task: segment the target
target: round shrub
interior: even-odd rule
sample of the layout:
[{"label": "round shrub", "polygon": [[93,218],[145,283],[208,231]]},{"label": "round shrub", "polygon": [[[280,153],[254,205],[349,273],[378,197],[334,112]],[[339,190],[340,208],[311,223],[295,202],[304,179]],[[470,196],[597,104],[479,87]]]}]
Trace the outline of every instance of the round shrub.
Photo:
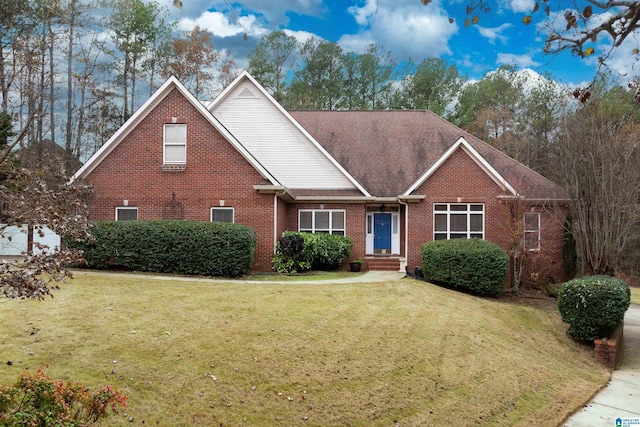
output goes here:
[{"label": "round shrub", "polygon": [[276,245],[276,250],[273,259],[273,268],[276,272],[289,274],[313,269],[320,270],[328,270],[337,269],[351,254],[351,239],[344,236],[320,233],[315,234],[300,232],[286,231]]},{"label": "round shrub", "polygon": [[467,290],[479,294],[496,296],[503,293],[509,260],[508,254],[496,244],[485,240],[477,239],[455,239],[429,242],[422,245],[422,271],[426,280],[436,283]]},{"label": "round shrub", "polygon": [[558,294],[558,307],[563,321],[570,324],[567,335],[578,340],[591,340],[606,337],[622,322],[624,315],[630,304],[630,290],[628,285],[618,278],[607,276],[588,276],[567,282],[562,286]]}]

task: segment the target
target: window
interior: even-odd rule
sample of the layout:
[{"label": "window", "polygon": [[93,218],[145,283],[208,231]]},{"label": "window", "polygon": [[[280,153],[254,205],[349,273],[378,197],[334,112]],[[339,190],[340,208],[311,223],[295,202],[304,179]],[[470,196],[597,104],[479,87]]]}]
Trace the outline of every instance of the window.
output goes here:
[{"label": "window", "polygon": [[211,222],[229,222],[234,223],[234,209],[231,207],[211,207]]},{"label": "window", "polygon": [[471,238],[484,238],[484,204],[434,204],[434,240],[444,240],[460,238],[468,239]]},{"label": "window", "polygon": [[525,249],[531,251],[535,251],[540,250],[540,213],[536,212],[528,212],[524,214],[524,237]]},{"label": "window", "polygon": [[186,124],[164,124],[164,164],[186,164],[186,131],[187,129]]},{"label": "window", "polygon": [[341,235],[345,235],[345,210],[299,210],[299,232],[322,233]]},{"label": "window", "polygon": [[138,218],[138,207],[116,207],[116,221],[137,220]]}]

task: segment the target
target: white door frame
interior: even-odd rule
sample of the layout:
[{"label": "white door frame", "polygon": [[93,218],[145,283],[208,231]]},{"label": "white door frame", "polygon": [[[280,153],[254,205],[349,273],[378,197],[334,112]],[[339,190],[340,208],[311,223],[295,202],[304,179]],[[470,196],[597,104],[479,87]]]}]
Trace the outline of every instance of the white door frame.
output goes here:
[{"label": "white door frame", "polygon": [[374,214],[391,214],[391,246],[389,255],[400,255],[400,216],[399,212],[367,212],[365,224],[366,230],[365,229],[366,234],[365,249],[366,255],[377,255],[374,250],[374,240],[375,236],[374,229],[375,224],[374,219]]}]

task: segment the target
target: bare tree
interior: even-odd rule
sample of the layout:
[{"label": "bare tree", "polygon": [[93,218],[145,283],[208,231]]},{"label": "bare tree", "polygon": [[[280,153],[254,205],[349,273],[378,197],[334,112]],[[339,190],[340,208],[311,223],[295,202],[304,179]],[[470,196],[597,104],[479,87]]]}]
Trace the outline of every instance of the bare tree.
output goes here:
[{"label": "bare tree", "polygon": [[[0,237],[4,238],[7,227],[15,226],[43,235],[45,226],[64,238],[90,238],[87,219],[84,189],[73,185],[62,185],[65,179],[40,169],[37,173],[20,167],[18,158],[13,149],[26,134],[26,128],[18,132],[13,132],[9,115],[0,112],[0,199],[2,203]],[[82,259],[81,253],[61,247],[51,248],[43,244],[34,243],[33,249],[29,249],[16,259],[0,261],[0,294],[10,298],[43,298],[47,295],[51,295],[52,283],[62,281],[71,276],[67,266]],[[32,120],[27,120],[27,126],[31,126]]]},{"label": "bare tree", "polygon": [[211,42],[212,33],[197,26],[192,31],[184,33],[184,38],[178,38],[173,41],[173,55],[168,61],[167,67],[161,73],[165,78],[172,74],[179,79],[196,97],[200,97],[205,93],[209,92],[207,88],[211,83],[213,79],[213,66],[218,62],[219,54],[215,51]]},{"label": "bare tree", "polygon": [[612,274],[617,267],[620,257],[629,241],[637,234],[640,221],[640,146],[637,138],[640,133],[640,115],[637,105],[630,104],[628,94],[624,89],[617,87],[597,97],[574,113],[567,115],[563,121],[558,139],[552,146],[552,165],[556,181],[562,185],[570,195],[573,205],[573,218],[572,229],[587,272],[591,274]]}]

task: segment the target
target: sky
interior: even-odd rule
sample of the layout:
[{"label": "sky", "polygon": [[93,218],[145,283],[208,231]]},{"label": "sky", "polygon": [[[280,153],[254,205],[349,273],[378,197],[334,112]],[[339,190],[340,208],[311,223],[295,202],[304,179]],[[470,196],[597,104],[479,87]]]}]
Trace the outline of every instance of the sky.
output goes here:
[{"label": "sky", "polygon": [[[198,0],[182,0],[182,9],[172,6],[173,0],[159,0],[160,4],[167,6],[172,18],[176,19],[180,30],[189,31],[197,25],[212,32],[214,47],[218,50],[227,50],[241,69],[247,67],[246,56],[263,36],[273,31],[282,30],[303,42],[312,36],[338,43],[345,52],[363,53],[372,42],[380,45],[401,64],[410,58],[416,63],[430,57],[439,57],[457,66],[460,71],[471,79],[476,80],[503,65],[514,65],[519,69],[530,69],[542,74],[547,71],[559,82],[573,86],[583,86],[594,78],[597,54],[588,59],[580,59],[567,52],[553,57],[543,53],[544,34],[540,32],[542,24],[556,15],[547,18],[541,11],[535,16],[532,25],[523,25],[522,19],[533,7],[533,0],[488,0],[493,8],[487,13],[479,13],[479,23],[465,27],[466,6],[471,0],[433,1],[425,7],[420,0],[250,0],[242,1]],[[640,74],[630,54],[631,48],[620,50],[608,63],[614,75],[624,75],[626,79]],[[596,52],[604,50],[608,41],[604,36],[597,41]]]}]

